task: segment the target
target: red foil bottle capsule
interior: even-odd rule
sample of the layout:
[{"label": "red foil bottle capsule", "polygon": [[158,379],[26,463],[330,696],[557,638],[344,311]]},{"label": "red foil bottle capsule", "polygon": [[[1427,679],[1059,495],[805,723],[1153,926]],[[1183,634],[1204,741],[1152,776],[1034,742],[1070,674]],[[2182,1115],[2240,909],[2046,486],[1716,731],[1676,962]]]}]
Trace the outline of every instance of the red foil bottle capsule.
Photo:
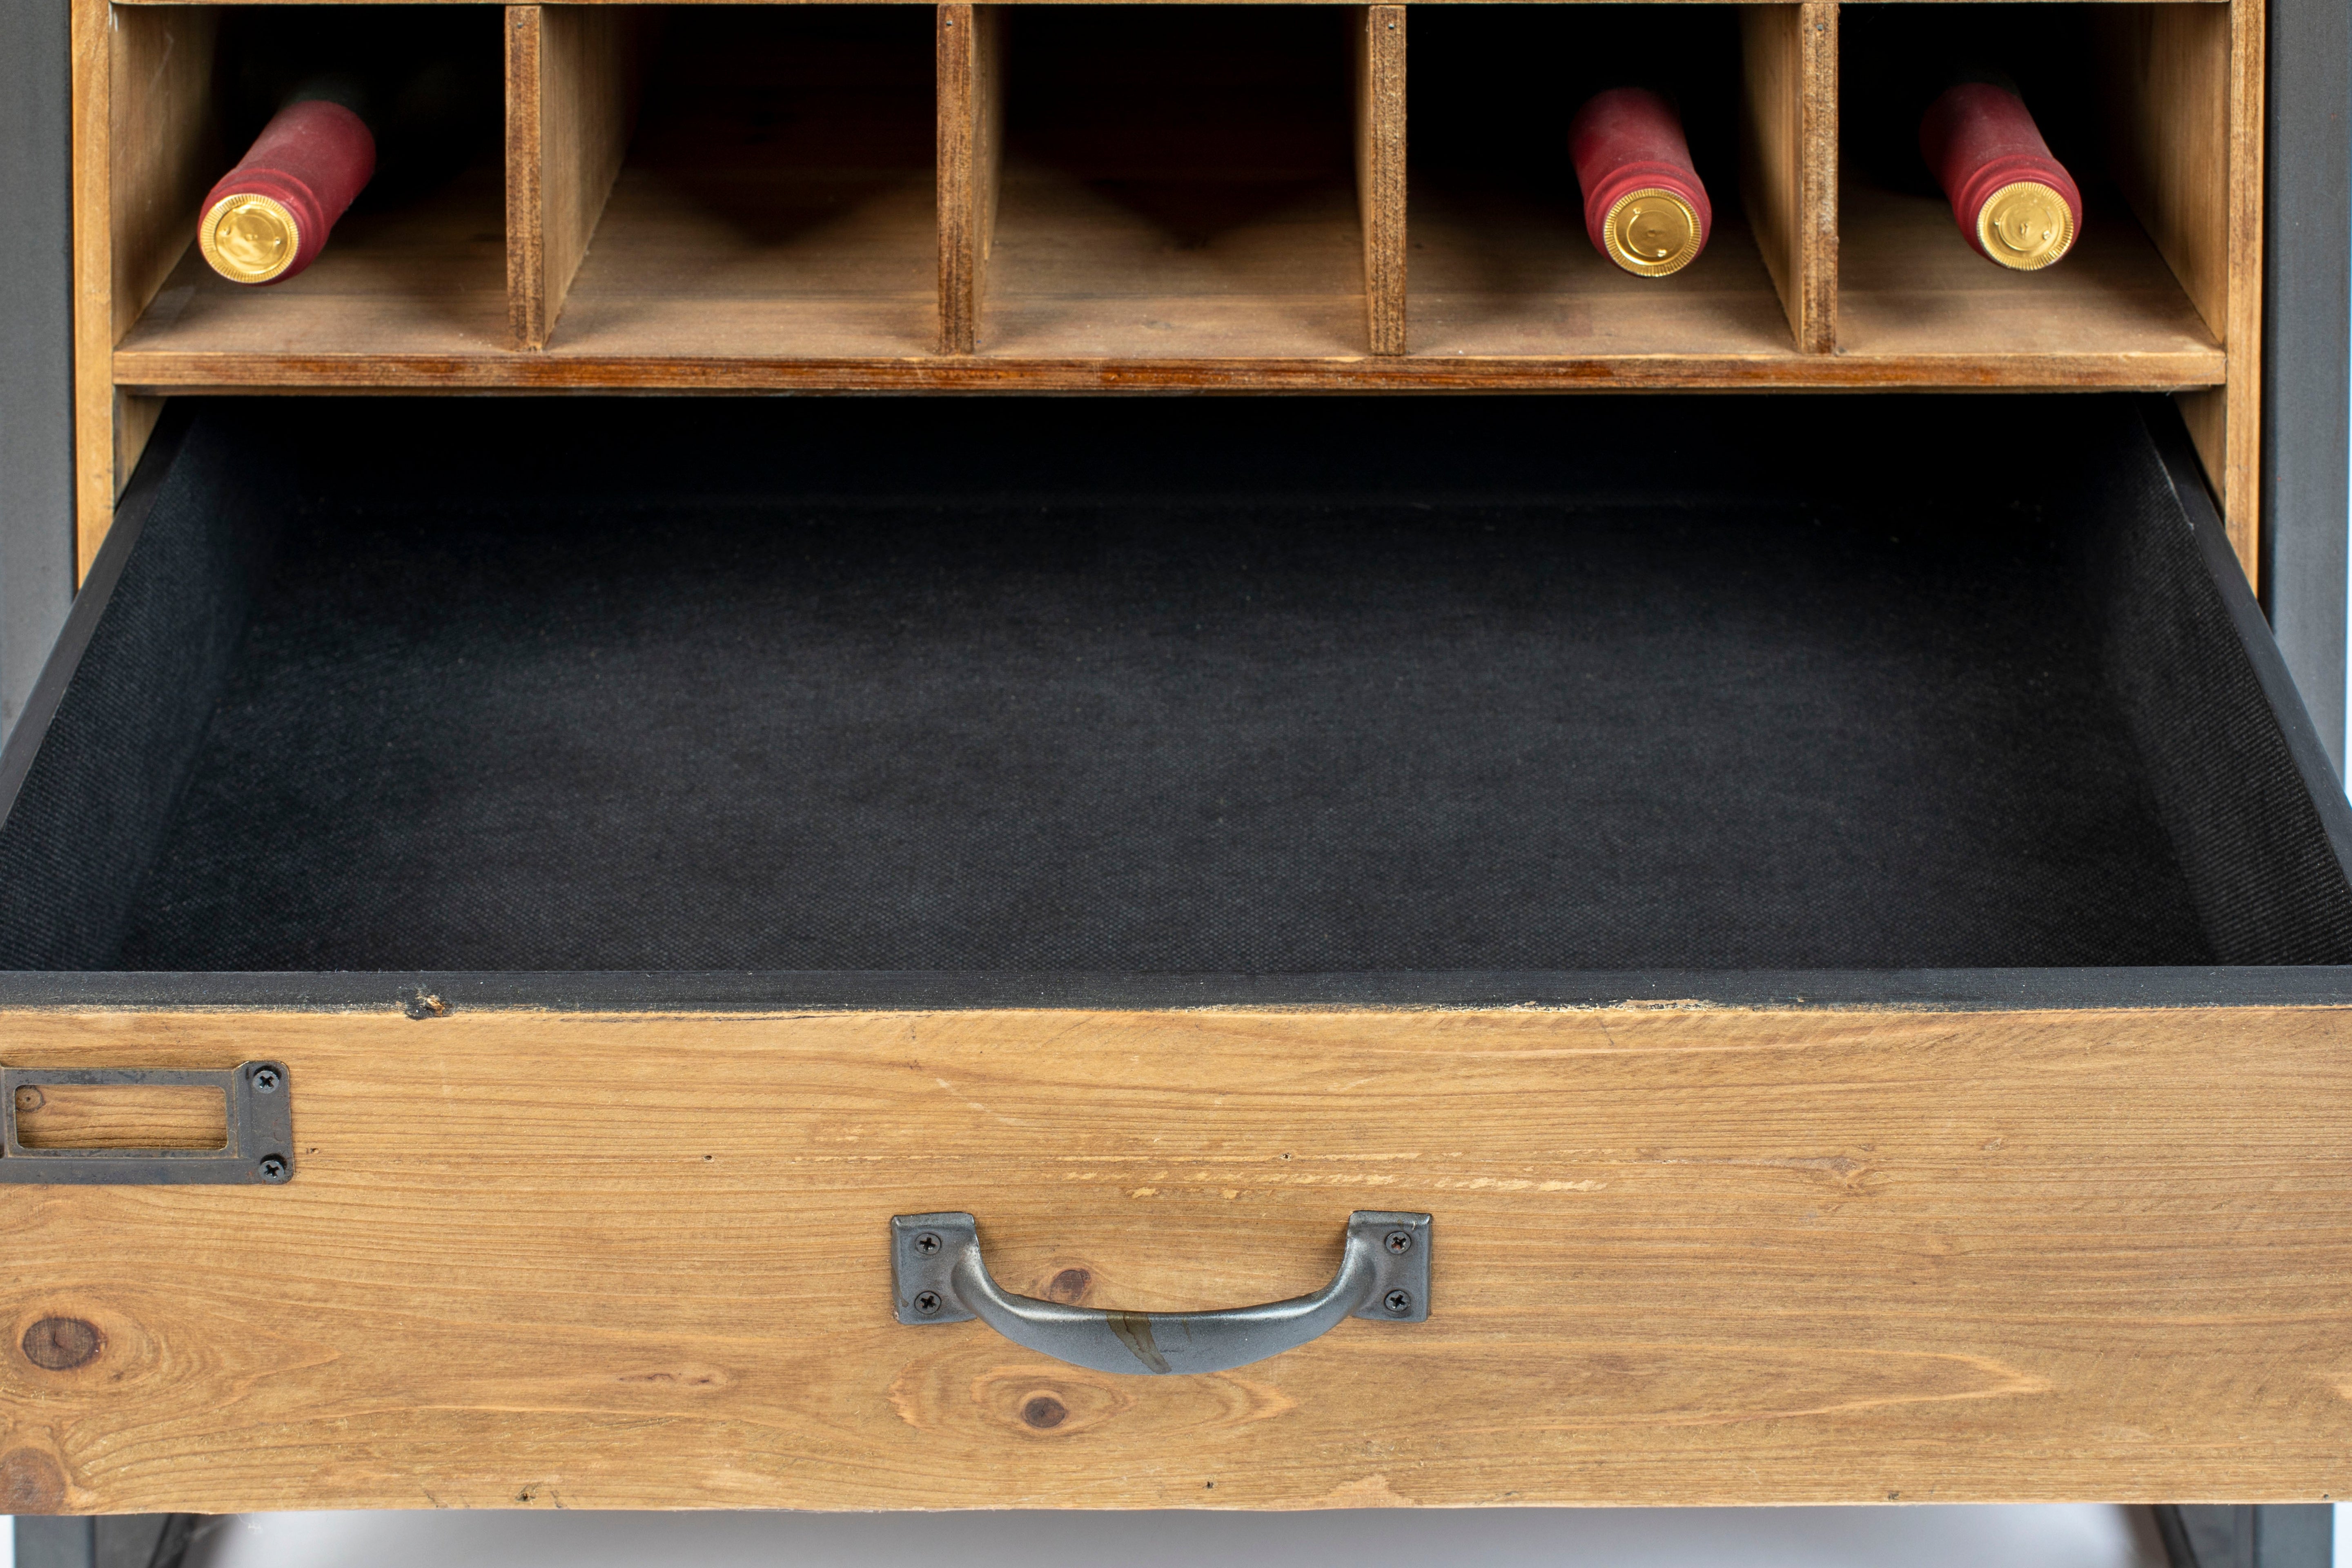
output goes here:
[{"label": "red foil bottle capsule", "polygon": [[322,99],[289,103],[272,119],[235,169],[215,184],[205,201],[198,236],[200,252],[217,273],[237,283],[257,285],[283,280],[304,270],[322,250],[331,228],[372,177],[375,165],[374,139],[361,116],[343,105]]},{"label": "red foil bottle capsule", "polygon": [[1948,197],[1958,227],[1979,254],[2002,266],[2020,270],[2037,270],[2062,259],[2079,236],[2084,213],[2078,184],[2053,155],[2024,102],[2013,92],[1990,82],[1966,82],[1949,89],[1929,107],[1920,124],[1921,154]]},{"label": "red foil bottle capsule", "polygon": [[1649,89],[1628,87],[1603,91],[1584,102],[1569,126],[1570,153],[1582,191],[1588,235],[1595,248],[1626,271],[1647,277],[1666,276],[1687,266],[1703,252],[1711,228],[1711,205],[1691,159],[1678,114],[1668,100]]}]

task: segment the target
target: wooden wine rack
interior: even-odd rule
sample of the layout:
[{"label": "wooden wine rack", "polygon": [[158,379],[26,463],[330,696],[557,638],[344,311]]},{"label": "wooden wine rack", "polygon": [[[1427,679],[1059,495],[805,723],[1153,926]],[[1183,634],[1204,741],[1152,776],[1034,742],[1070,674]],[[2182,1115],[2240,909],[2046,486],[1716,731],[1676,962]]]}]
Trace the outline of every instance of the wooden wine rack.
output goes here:
[{"label": "wooden wine rack", "polygon": [[[76,0],[76,190],[81,558],[87,567],[163,397],[174,393],[1175,391],[2128,388],[2179,393],[2250,577],[2256,562],[2263,28],[2262,0],[2077,0],[2090,18],[2114,205],[2094,210],[2075,253],[2047,273],[2005,274],[1969,252],[1941,203],[1841,179],[1839,3],[1677,5],[1691,26],[1737,27],[1739,184],[1717,193],[1717,233],[1700,264],[1663,281],[1621,276],[1585,245],[1563,154],[1559,190],[1496,202],[1406,169],[1412,5],[1347,7],[1353,90],[1339,100],[1354,167],[1300,164],[1211,232],[1177,240],[1149,209],[1104,199],[1081,135],[1058,160],[1007,147],[1009,5],[938,5],[910,92],[851,73],[800,84],[811,105],[757,166],[709,166],[689,133],[639,122],[635,104],[657,13],[602,4],[505,7],[505,155],[411,207],[348,218],[316,267],[284,286],[246,290],[210,275],[191,242],[198,197],[226,165],[212,86],[220,12],[205,5]],[[1246,182],[1289,156],[1286,105],[1265,102],[1262,123],[1201,121],[1196,163]],[[1209,7],[1158,5],[1172,37]],[[1823,453],[1834,453],[1835,403],[1822,404]]]}]

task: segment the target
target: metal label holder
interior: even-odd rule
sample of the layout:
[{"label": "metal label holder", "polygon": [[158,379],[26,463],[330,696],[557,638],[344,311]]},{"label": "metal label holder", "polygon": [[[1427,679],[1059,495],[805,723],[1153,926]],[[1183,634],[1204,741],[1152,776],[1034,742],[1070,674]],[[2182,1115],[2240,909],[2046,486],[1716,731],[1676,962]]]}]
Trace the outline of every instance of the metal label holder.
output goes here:
[{"label": "metal label holder", "polygon": [[[289,1072],[282,1061],[250,1061],[228,1069],[0,1068],[0,1183],[91,1185],[284,1184],[293,1173]],[[218,1149],[26,1148],[20,1142],[17,1120],[19,1094],[49,1087],[198,1087],[221,1091],[226,1107],[226,1142]]]}]

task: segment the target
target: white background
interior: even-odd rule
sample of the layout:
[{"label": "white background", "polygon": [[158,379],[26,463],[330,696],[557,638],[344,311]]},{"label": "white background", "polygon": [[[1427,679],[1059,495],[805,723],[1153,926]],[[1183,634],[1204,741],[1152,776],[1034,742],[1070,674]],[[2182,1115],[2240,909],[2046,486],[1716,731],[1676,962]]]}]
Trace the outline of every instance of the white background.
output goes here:
[{"label": "white background", "polygon": [[[2161,1557],[2124,1510],[2090,1505],[1822,1509],[1430,1510],[1283,1514],[651,1515],[519,1513],[294,1514],[242,1516],[215,1523],[189,1568],[652,1568],[677,1562],[713,1568],[1089,1568],[1116,1562],[1122,1568],[1252,1568],[1260,1563],[1287,1568],[2160,1568]],[[2352,1568],[2352,1514],[2336,1510],[2336,1561]],[[12,1532],[0,1529],[0,1568],[14,1568]]]}]

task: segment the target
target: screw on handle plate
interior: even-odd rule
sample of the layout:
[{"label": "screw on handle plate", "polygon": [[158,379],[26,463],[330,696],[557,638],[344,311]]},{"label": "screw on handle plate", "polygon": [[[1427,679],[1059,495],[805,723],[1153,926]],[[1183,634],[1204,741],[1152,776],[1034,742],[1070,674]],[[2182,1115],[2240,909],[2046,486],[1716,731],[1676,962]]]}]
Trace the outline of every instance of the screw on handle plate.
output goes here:
[{"label": "screw on handle plate", "polygon": [[980,1319],[1015,1343],[1076,1364],[1114,1373],[1162,1374],[1222,1371],[1262,1360],[1311,1341],[1351,1316],[1394,1323],[1424,1321],[1429,1315],[1431,1215],[1360,1210],[1347,1221],[1340,1267],[1329,1285],[1309,1295],[1262,1305],[1207,1311],[1150,1313],[1077,1307],[1003,1291],[982,1262],[976,1219],[967,1213],[897,1215],[892,1221],[894,1307],[899,1323],[930,1325]]}]

